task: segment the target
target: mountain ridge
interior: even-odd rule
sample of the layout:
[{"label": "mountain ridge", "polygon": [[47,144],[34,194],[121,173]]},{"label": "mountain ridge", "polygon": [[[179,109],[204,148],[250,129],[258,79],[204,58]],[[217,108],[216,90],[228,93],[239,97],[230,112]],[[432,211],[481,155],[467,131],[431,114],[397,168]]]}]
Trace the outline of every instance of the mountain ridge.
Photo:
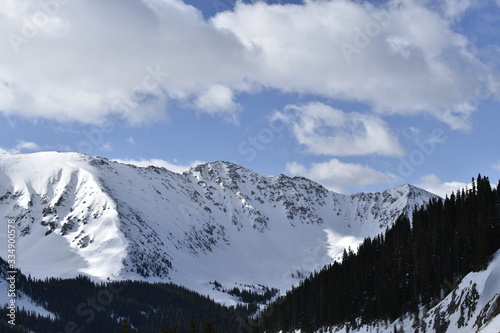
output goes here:
[{"label": "mountain ridge", "polygon": [[437,196],[410,185],[401,185],[383,192],[346,195],[332,192],[317,183],[302,177],[291,177],[284,175],[266,176],[229,162],[219,161],[198,165],[180,174],[154,166],[143,168],[75,153],[44,152],[31,154],[0,155],[0,213],[2,217],[15,219],[18,230],[19,265],[26,273],[42,278],[47,276],[70,277],[83,273],[99,280],[131,279],[174,282],[215,298],[219,301],[232,303],[235,299],[215,290],[210,282],[219,281],[225,287],[260,284],[286,291],[304,276],[330,262],[341,254],[344,247],[357,245],[364,237],[377,235],[402,213],[410,213],[414,205],[420,205]]}]

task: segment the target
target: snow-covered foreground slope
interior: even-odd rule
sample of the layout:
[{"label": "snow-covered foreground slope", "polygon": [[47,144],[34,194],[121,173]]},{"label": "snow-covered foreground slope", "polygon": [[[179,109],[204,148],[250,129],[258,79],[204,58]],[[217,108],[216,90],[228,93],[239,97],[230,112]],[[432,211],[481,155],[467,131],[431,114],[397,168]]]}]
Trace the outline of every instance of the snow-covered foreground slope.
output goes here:
[{"label": "snow-covered foreground slope", "polygon": [[[133,279],[174,282],[210,296],[221,302],[231,302],[229,296],[214,290],[210,282],[217,281],[224,288],[261,284],[286,291],[302,277],[330,262],[347,246],[355,246],[362,238],[378,234],[402,213],[411,211],[412,207],[426,203],[434,195],[409,185],[398,186],[382,193],[346,195],[331,192],[308,179],[283,176],[264,176],[228,162],[217,162],[200,165],[180,174],[156,167],[142,168],[78,154],[49,152],[24,155],[0,155],[0,218],[17,220],[17,265],[27,274],[41,278],[50,276],[71,277],[84,273],[96,279]],[[1,228],[0,244],[5,244],[7,228]],[[0,255],[6,259],[6,247],[1,247]]]},{"label": "snow-covered foreground slope", "polygon": [[[23,309],[23,308],[27,311],[31,311],[38,314],[43,317],[48,317],[53,319],[57,317],[56,316],[39,305],[28,296],[24,293],[16,289],[16,305],[19,309]],[[3,307],[4,305],[8,305],[11,300],[9,293],[9,283],[7,280],[8,276],[0,268],[0,307]],[[10,319],[6,315],[4,318]]]},{"label": "snow-covered foreground slope", "polygon": [[[317,332],[356,333],[391,333],[395,332],[452,333],[469,333],[473,332],[488,333],[500,333],[500,249],[494,256],[493,260],[484,271],[471,273],[465,276],[461,283],[439,303],[430,309],[420,308],[420,314],[418,318],[414,316],[407,316],[392,323],[379,323],[371,325],[365,325],[355,328],[345,326],[341,327],[324,328]],[[296,333],[300,333],[299,329]]]}]

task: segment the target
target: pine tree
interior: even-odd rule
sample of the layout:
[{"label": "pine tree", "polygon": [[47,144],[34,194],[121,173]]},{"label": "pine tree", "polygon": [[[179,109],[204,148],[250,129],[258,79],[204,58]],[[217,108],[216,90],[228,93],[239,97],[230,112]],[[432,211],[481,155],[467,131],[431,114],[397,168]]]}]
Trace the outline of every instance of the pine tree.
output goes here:
[{"label": "pine tree", "polygon": [[203,324],[203,326],[202,333],[215,333],[214,326],[212,322],[207,322]]},{"label": "pine tree", "polygon": [[129,324],[127,319],[125,317],[122,321],[122,333],[128,333],[129,331]]},{"label": "pine tree", "polygon": [[199,330],[196,318],[194,314],[195,313],[191,313],[190,315],[189,324],[189,332],[192,333],[198,333],[199,331]]}]

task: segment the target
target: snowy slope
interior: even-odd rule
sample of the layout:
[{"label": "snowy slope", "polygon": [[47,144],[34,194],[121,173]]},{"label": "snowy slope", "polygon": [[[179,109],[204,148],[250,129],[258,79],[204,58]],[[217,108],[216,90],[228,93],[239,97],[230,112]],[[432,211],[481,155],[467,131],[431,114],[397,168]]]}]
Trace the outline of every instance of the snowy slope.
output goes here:
[{"label": "snowy slope", "polygon": [[[36,304],[30,297],[25,294],[21,292],[17,292],[16,297],[16,305],[19,309],[23,309],[27,311],[31,311],[36,313],[43,317],[56,318],[56,316],[41,306]],[[4,305],[9,304],[10,299],[7,292],[6,292],[9,288],[8,283],[5,279],[5,277],[0,274],[1,279],[0,282],[0,290],[3,290],[0,294],[0,306]]]},{"label": "snowy slope", "polygon": [[[54,319],[57,317],[54,314],[48,311],[42,306],[36,303],[31,297],[20,291],[18,287],[11,289],[11,280],[6,280],[12,277],[12,274],[8,274],[7,272],[9,269],[7,265],[0,264],[0,306],[9,305],[12,300],[14,300],[16,305],[19,309],[23,309],[27,311],[31,311],[43,317],[48,317]],[[7,321],[15,318],[8,317],[6,312],[6,317]]]},{"label": "snowy slope", "polygon": [[[70,277],[83,273],[100,280],[128,278],[155,281],[171,281],[210,296],[220,302],[232,302],[229,296],[214,290],[212,282],[217,280],[225,289],[240,285],[264,285],[286,291],[302,277],[330,262],[348,246],[355,246],[362,238],[375,235],[393,222],[403,212],[409,213],[413,206],[426,203],[434,195],[409,185],[402,185],[381,193],[346,195],[331,192],[320,185],[304,178],[291,178],[284,175],[270,177],[258,174],[240,166],[225,162],[217,162],[200,165],[180,174],[156,167],[140,168],[74,153],[49,152],[24,155],[0,155],[0,218],[17,220],[18,266],[27,274],[41,278],[49,276]],[[6,227],[0,230],[0,245],[6,241]],[[0,255],[5,258],[5,248],[0,248]]]}]

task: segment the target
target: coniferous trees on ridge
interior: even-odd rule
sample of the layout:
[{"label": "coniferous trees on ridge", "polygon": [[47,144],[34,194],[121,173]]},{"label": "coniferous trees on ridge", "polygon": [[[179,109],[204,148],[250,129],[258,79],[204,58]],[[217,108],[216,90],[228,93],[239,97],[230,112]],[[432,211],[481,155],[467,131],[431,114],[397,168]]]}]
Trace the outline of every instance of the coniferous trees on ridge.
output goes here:
[{"label": "coniferous trees on ridge", "polygon": [[353,326],[378,320],[394,320],[406,313],[417,313],[420,305],[428,306],[442,299],[469,272],[484,269],[494,253],[500,249],[500,184],[493,190],[488,178],[479,175],[470,189],[460,191],[444,199],[434,199],[425,207],[417,207],[411,217],[402,216],[384,233],[372,239],[365,239],[355,254],[350,250],[344,251],[342,263],[336,262],[311,276],[262,314],[263,324],[259,330],[278,331],[290,331],[299,328],[308,333],[325,326],[341,325],[348,323]]},{"label": "coniferous trees on ridge", "polygon": [[[101,332],[124,332],[158,333],[167,328],[172,328],[180,333],[188,332],[191,312],[193,315],[193,325],[199,328],[208,323],[207,329],[218,332],[240,332],[239,325],[248,314],[243,307],[225,307],[204,296],[200,295],[185,288],[168,283],[151,283],[136,281],[127,281],[103,283],[95,283],[85,276],[69,279],[48,278],[43,280],[32,279],[18,272],[16,284],[17,288],[57,317],[53,318],[42,317],[31,311],[19,309],[16,314],[16,328],[0,319],[0,332],[39,332],[50,333],[71,332],[88,333]],[[7,263],[0,257],[0,277],[3,271],[7,271]],[[6,313],[6,308],[0,309]]]}]

